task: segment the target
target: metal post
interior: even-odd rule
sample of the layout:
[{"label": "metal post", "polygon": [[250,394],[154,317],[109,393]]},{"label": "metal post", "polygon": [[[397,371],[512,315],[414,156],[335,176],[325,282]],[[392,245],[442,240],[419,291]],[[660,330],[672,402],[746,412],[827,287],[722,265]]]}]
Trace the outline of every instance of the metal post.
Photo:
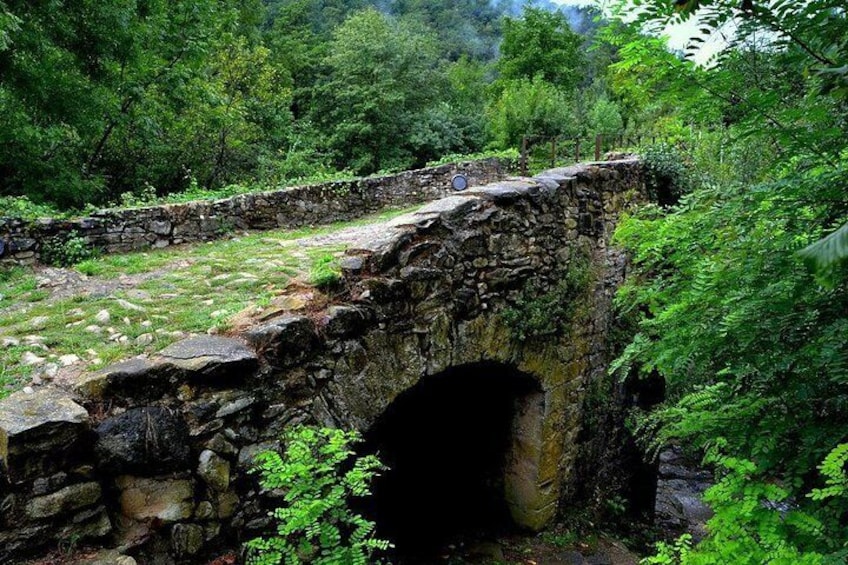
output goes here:
[{"label": "metal post", "polygon": [[520,160],[520,171],[522,176],[527,176],[527,161],[528,139],[526,135],[522,137]]},{"label": "metal post", "polygon": [[597,134],[595,141],[595,161],[600,161],[602,144],[603,140],[603,134]]}]

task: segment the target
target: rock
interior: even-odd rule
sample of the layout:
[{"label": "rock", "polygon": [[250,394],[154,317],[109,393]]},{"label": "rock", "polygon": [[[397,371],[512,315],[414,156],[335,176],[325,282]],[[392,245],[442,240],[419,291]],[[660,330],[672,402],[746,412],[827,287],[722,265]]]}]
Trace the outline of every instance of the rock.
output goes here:
[{"label": "rock", "polygon": [[134,304],[126,300],[122,299],[117,299],[116,302],[119,306],[125,309],[138,312],[142,312],[146,310],[144,307]]},{"label": "rock", "polygon": [[27,351],[22,355],[21,359],[21,363],[26,366],[30,366],[39,365],[45,362],[47,358],[40,357],[31,352]]},{"label": "rock", "polygon": [[33,330],[42,330],[46,328],[50,320],[48,316],[39,316],[30,320],[29,327]]},{"label": "rock", "polygon": [[95,325],[89,325],[84,328],[85,331],[89,333],[101,333],[103,329],[101,326]]},{"label": "rock", "polygon": [[218,433],[213,436],[206,444],[206,448],[219,454],[231,457],[235,457],[238,452],[237,448],[225,438],[222,434]]},{"label": "rock", "polygon": [[25,512],[29,519],[42,519],[62,514],[97,503],[101,497],[101,488],[99,484],[94,482],[89,482],[66,487],[54,493],[33,498],[27,504]]},{"label": "rock", "polygon": [[109,322],[111,318],[110,312],[104,309],[100,311],[95,315],[95,321],[101,324],[105,324]]},{"label": "rock", "polygon": [[10,337],[4,337],[0,342],[4,348],[17,347],[20,345],[20,340],[16,338]]},{"label": "rock", "polygon": [[145,347],[153,343],[154,339],[153,334],[147,333],[138,336],[135,340],[135,344],[141,347]]},{"label": "rock", "polygon": [[189,469],[190,463],[189,430],[181,415],[164,407],[148,407],[128,410],[124,413],[106,420],[97,427],[96,434],[95,450],[100,468],[109,472],[142,475]]},{"label": "rock", "polygon": [[4,469],[13,483],[30,476],[45,476],[59,470],[69,457],[73,456],[79,437],[85,432],[88,419],[87,411],[71,399],[66,392],[51,387],[46,387],[30,392],[18,392],[0,401],[0,469]]},{"label": "rock", "polygon": [[71,366],[80,362],[80,358],[77,355],[70,354],[64,355],[59,357],[59,361],[62,366],[66,367]]},{"label": "rock", "polygon": [[227,490],[229,486],[230,476],[230,463],[216,454],[215,452],[208,450],[204,450],[200,455],[197,473],[206,484],[216,492],[223,492]]},{"label": "rock", "polygon": [[203,501],[198,504],[194,515],[195,519],[200,520],[208,520],[215,517],[215,511],[213,506],[211,502],[207,501]]},{"label": "rock", "polygon": [[224,519],[232,517],[235,513],[239,503],[239,499],[238,495],[231,491],[229,491],[218,494],[215,500],[215,507],[219,518]]},{"label": "rock", "polygon": [[239,451],[237,463],[238,467],[244,471],[253,467],[256,455],[264,451],[280,449],[280,443],[276,441],[269,441],[245,446]]},{"label": "rock", "polygon": [[216,413],[214,418],[223,418],[237,413],[257,403],[255,397],[249,396],[238,398],[232,401],[222,405]]},{"label": "rock", "polygon": [[36,370],[35,374],[40,377],[46,379],[51,379],[55,378],[58,374],[59,370],[59,365],[52,363],[46,363],[37,370]]},{"label": "rock", "polygon": [[193,555],[199,552],[203,545],[204,539],[204,531],[201,526],[194,524],[177,524],[173,527],[171,537],[173,546],[175,553],[178,557],[183,557],[187,555]]},{"label": "rock", "polygon": [[310,319],[304,316],[287,315],[271,323],[248,331],[245,337],[252,346],[261,351],[274,362],[280,365],[289,365],[299,361],[309,354],[317,342],[317,337],[314,325]]},{"label": "rock", "polygon": [[74,391],[84,397],[92,399],[100,399],[107,395],[122,398],[131,398],[141,402],[155,400],[159,398],[167,391],[171,384],[168,372],[163,366],[155,365],[145,358],[135,358],[108,366],[99,371],[87,374],[78,379],[74,385]]},{"label": "rock", "polygon": [[483,541],[473,544],[467,551],[467,556],[472,563],[481,563],[485,564],[496,563],[503,563],[505,559],[501,545],[495,542],[490,542]]},{"label": "rock", "polygon": [[104,549],[92,555],[87,555],[71,562],[70,565],[137,565],[137,561],[132,556],[123,555],[116,550]]},{"label": "rock", "polygon": [[169,523],[185,520],[192,516],[194,507],[194,484],[192,480],[140,478],[129,476],[119,476],[116,481],[116,485],[121,492],[119,499],[122,515],[137,521],[145,521],[154,519]]},{"label": "rock", "polygon": [[347,306],[341,306],[335,305],[328,308],[326,317],[324,321],[324,332],[331,337],[347,337],[356,334],[364,329],[373,318],[371,312],[362,308]]},{"label": "rock", "polygon": [[161,362],[182,371],[206,378],[230,377],[235,378],[243,377],[253,372],[258,366],[258,359],[256,353],[237,340],[227,338],[211,336],[200,336],[175,343],[159,353]]}]

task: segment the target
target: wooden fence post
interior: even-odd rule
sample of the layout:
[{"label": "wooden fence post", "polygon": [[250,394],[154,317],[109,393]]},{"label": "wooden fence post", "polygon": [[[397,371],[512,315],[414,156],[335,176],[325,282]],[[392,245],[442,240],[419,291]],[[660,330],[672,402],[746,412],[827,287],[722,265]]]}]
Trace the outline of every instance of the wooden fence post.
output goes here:
[{"label": "wooden fence post", "polygon": [[603,139],[603,134],[597,134],[595,141],[595,161],[600,161],[601,151]]},{"label": "wooden fence post", "polygon": [[522,137],[520,160],[520,171],[522,176],[527,176],[527,162],[528,140],[526,135]]}]

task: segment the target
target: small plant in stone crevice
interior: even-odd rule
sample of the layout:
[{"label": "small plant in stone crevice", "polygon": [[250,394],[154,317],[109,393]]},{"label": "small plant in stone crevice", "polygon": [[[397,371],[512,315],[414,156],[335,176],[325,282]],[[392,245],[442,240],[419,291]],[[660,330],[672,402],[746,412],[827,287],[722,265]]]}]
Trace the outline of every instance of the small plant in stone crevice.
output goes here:
[{"label": "small plant in stone crevice", "polygon": [[296,425],[283,436],[285,452],[265,451],[256,456],[254,472],[260,474],[260,483],[265,490],[282,492],[284,505],[270,512],[276,532],[268,537],[256,538],[246,543],[247,563],[253,565],[298,565],[302,564],[325,565],[366,565],[379,562],[375,556],[391,547],[389,542],[375,537],[375,524],[352,511],[349,505],[350,498],[370,496],[370,484],[384,467],[374,455],[355,458],[351,446],[362,440],[358,432]]},{"label": "small plant in stone crevice", "polygon": [[90,247],[88,243],[84,238],[72,235],[67,237],[57,236],[47,240],[42,245],[40,251],[40,262],[50,265],[62,267],[69,267],[97,256],[97,250]]},{"label": "small plant in stone crevice", "polygon": [[337,258],[332,254],[323,254],[314,260],[309,273],[309,283],[314,286],[322,290],[331,290],[337,286],[340,282],[342,277]]},{"label": "small plant in stone crevice", "polygon": [[541,292],[538,284],[530,283],[521,293],[513,306],[503,310],[502,317],[514,339],[523,342],[536,338],[555,337],[563,334],[571,323],[581,297],[588,291],[592,278],[592,272],[589,258],[579,255],[571,264],[565,274],[549,292]]}]

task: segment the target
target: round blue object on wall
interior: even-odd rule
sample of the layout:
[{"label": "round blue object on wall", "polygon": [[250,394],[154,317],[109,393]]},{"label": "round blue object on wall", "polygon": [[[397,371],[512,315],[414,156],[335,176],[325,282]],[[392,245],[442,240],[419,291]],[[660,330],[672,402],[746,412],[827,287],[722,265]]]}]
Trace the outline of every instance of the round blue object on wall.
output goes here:
[{"label": "round blue object on wall", "polygon": [[458,174],[453,176],[451,180],[451,184],[452,188],[456,191],[462,191],[468,188],[468,180],[466,176],[461,174]]}]

